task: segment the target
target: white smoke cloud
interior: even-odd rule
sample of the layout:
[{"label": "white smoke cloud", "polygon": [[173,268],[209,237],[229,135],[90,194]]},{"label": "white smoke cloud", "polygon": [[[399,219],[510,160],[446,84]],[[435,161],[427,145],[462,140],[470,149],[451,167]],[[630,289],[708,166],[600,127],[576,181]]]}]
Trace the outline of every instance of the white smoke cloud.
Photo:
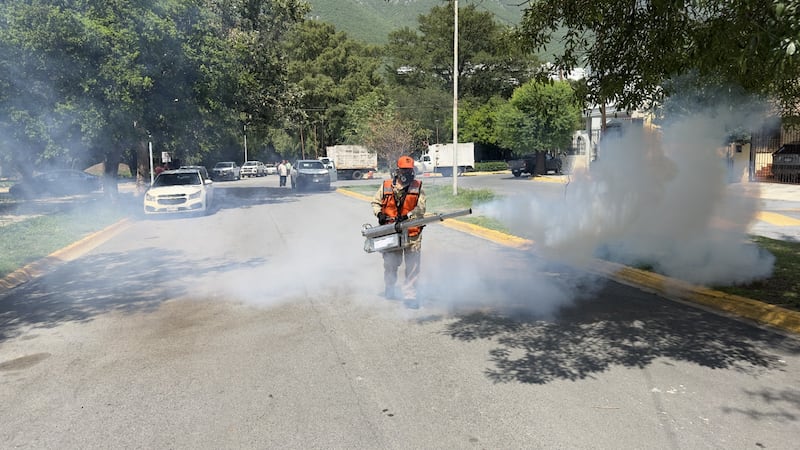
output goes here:
[{"label": "white smoke cloud", "polygon": [[598,151],[598,160],[592,163],[590,170],[574,174],[563,199],[544,201],[538,198],[520,197],[504,199],[486,206],[480,212],[511,224],[516,230],[524,226],[537,244],[538,251],[574,264],[580,264],[598,256],[633,265],[649,266],[666,275],[705,285],[724,285],[742,283],[767,277],[772,273],[774,257],[750,243],[747,232],[759,209],[759,199],[733,192],[727,185],[727,167],[725,156],[719,149],[724,146],[728,131],[748,123],[752,129],[758,121],[748,115],[717,111],[710,114],[693,116],[665,125],[657,132],[632,127],[621,136],[604,138]]}]

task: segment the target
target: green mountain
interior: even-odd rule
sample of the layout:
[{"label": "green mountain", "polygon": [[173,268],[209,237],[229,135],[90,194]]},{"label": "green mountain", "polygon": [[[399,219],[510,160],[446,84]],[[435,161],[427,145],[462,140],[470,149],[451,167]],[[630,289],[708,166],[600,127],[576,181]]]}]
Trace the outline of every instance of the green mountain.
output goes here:
[{"label": "green mountain", "polygon": [[[311,7],[311,11],[307,18],[319,20],[333,24],[337,30],[346,32],[349,37],[371,44],[383,44],[387,42],[388,33],[406,26],[416,31],[418,24],[417,19],[420,15],[427,14],[433,6],[445,4],[443,0],[307,0]],[[478,10],[493,12],[496,22],[515,26],[521,19],[524,6],[517,6],[520,2],[511,2],[507,0],[459,0],[459,7],[475,5]]]}]

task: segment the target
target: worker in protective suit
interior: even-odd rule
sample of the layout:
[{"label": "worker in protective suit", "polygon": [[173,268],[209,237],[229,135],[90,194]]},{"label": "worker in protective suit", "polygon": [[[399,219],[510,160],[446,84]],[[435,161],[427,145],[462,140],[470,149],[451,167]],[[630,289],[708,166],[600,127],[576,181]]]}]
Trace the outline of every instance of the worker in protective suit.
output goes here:
[{"label": "worker in protective suit", "polygon": [[[426,208],[426,200],[421,181],[415,179],[414,160],[408,156],[401,156],[397,162],[397,168],[392,179],[384,181],[376,193],[372,201],[373,212],[378,219],[380,225],[411,219],[423,218]],[[419,307],[417,296],[417,283],[420,271],[421,247],[422,241],[421,237],[422,227],[413,227],[408,229],[408,246],[396,250],[383,252],[384,268],[385,296],[388,300],[402,298],[407,306],[415,309]],[[397,286],[397,272],[404,260],[405,264],[405,274],[404,283],[398,293]]]}]

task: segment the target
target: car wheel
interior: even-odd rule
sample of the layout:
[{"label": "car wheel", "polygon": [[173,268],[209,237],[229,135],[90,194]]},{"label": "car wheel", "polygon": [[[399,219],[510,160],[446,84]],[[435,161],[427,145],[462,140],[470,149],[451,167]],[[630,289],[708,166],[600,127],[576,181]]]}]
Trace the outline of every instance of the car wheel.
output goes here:
[{"label": "car wheel", "polygon": [[520,171],[514,171],[512,172],[513,176],[518,177],[522,176]]},{"label": "car wheel", "polygon": [[362,179],[363,175],[362,171],[356,170],[351,173],[351,178],[354,180],[358,180]]}]

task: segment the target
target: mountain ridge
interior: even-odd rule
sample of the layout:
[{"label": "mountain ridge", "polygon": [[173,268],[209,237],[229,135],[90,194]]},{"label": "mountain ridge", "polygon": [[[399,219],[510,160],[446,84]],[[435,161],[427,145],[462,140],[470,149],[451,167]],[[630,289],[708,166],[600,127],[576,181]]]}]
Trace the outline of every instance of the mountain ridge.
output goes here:
[{"label": "mountain ridge", "polygon": [[[434,6],[445,4],[442,0],[307,0],[312,9],[307,18],[314,20],[320,20],[334,25],[338,31],[343,31],[351,38],[370,44],[381,45],[387,43],[389,32],[406,27],[416,30],[418,26],[418,16],[428,14]],[[498,23],[510,26],[518,24],[522,17],[524,7],[511,4],[506,0],[462,0],[458,3],[460,8],[473,4],[478,10],[491,12]]]}]

